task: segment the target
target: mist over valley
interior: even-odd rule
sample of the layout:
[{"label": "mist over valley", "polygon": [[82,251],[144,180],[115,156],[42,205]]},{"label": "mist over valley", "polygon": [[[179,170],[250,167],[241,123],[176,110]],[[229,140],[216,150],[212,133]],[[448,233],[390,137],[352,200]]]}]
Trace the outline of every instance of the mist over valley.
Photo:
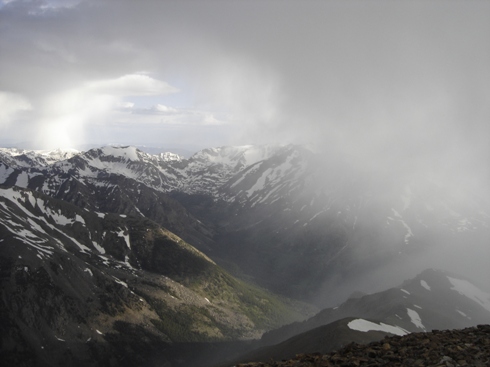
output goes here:
[{"label": "mist over valley", "polygon": [[[141,366],[214,367],[283,359],[282,365],[301,363],[374,363],[371,358],[418,364],[468,365],[488,363],[486,336],[490,322],[490,245],[490,38],[490,3],[479,1],[228,1],[0,0],[0,359],[8,366]],[[440,344],[462,339],[441,357]],[[420,355],[411,354],[404,343],[421,344]],[[373,344],[344,348],[351,342]]]}]

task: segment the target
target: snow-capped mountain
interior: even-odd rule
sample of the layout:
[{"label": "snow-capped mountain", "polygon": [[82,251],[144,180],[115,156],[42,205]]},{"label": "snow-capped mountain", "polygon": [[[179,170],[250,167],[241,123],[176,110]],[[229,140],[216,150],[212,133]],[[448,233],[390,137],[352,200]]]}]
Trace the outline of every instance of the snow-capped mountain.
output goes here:
[{"label": "snow-capped mountain", "polygon": [[391,259],[427,249],[444,242],[472,243],[474,238],[490,238],[490,220],[488,204],[470,195],[455,194],[436,181],[427,177],[394,178],[353,172],[332,159],[327,160],[300,146],[255,146],[223,147],[202,150],[188,159],[172,154],[152,155],[131,147],[104,147],[78,153],[67,158],[60,156],[56,162],[39,164],[32,157],[30,166],[18,163],[18,152],[3,149],[0,164],[0,184],[29,188],[91,210],[145,216],[168,228],[196,246],[228,264],[234,264],[262,285],[290,296],[311,298],[333,276],[351,277],[356,274],[366,273]]},{"label": "snow-capped mountain", "polygon": [[[379,340],[385,335],[405,335],[409,333],[448,329],[460,329],[464,327],[490,323],[490,293],[480,288],[469,280],[454,274],[432,269],[428,269],[399,286],[381,292],[368,295],[357,294],[338,306],[326,309],[304,322],[294,323],[267,333],[262,337],[262,345],[278,344],[269,349],[275,353],[274,358],[289,358],[297,353],[320,351],[324,353],[332,350],[332,345],[340,348],[339,342],[344,345],[358,339],[364,334],[369,341]],[[301,340],[307,339],[310,345],[320,346],[321,350],[306,350],[305,346],[301,346]],[[324,341],[323,346],[316,342],[319,337]],[[266,355],[267,348],[260,353]]]},{"label": "snow-capped mountain", "polygon": [[0,148],[0,159],[12,167],[38,167],[36,166],[44,167],[52,164],[58,161],[68,159],[79,153],[79,151],[74,149],[36,150],[21,150],[14,148]]},{"label": "snow-capped mountain", "polygon": [[[464,256],[447,255],[456,248],[460,254],[474,250],[477,242],[488,243],[490,218],[487,204],[474,195],[455,193],[428,177],[390,178],[367,175],[350,170],[331,159],[326,161],[300,145],[224,147],[204,150],[187,159],[170,153],[152,155],[131,147],[103,147],[81,152],[29,152],[3,148],[0,152],[0,254],[2,281],[1,327],[2,344],[15,346],[6,354],[13,365],[30,358],[53,364],[69,343],[72,353],[67,360],[86,359],[88,366],[98,352],[102,365],[130,345],[162,360],[189,365],[185,352],[160,347],[171,341],[227,340],[257,336],[262,331],[298,317],[298,306],[306,313],[311,307],[282,299],[234,278],[220,266],[277,293],[321,305],[339,301],[348,292],[368,285],[382,288],[406,278],[407,269],[414,271],[438,259],[440,265],[464,271]],[[373,331],[377,337],[389,329],[403,332],[472,325],[487,320],[487,296],[462,278],[438,272],[426,272],[400,287],[360,298],[352,298],[335,309],[327,309],[306,323],[281,331],[282,337],[348,318],[339,328],[357,327],[358,336],[374,323],[384,330]],[[129,352],[127,364],[138,364],[139,353]],[[478,269],[474,255],[468,267]],[[389,276],[378,277],[390,268]],[[144,340],[153,340],[152,348]]]},{"label": "snow-capped mountain", "polygon": [[118,360],[117,365],[148,365],[154,359],[177,366],[189,366],[193,356],[172,347],[172,343],[180,342],[213,341],[258,337],[262,331],[300,317],[296,306],[289,305],[269,293],[234,278],[204,254],[169,231],[143,216],[91,211],[28,189],[0,187],[0,259],[1,277],[0,330],[2,363],[6,365],[115,365],[114,359]]}]

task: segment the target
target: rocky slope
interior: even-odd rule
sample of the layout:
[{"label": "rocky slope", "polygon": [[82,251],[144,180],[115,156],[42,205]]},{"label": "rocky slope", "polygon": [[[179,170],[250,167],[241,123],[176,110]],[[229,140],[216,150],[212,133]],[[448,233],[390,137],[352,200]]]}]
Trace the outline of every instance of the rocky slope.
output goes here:
[{"label": "rocky slope", "polygon": [[[336,301],[351,290],[349,282],[359,288],[374,284],[379,287],[405,278],[404,268],[414,271],[413,261],[425,256],[428,263],[439,257],[442,264],[459,270],[465,257],[454,257],[458,264],[448,264],[446,252],[458,247],[461,253],[474,253],[477,240],[486,245],[490,239],[488,205],[475,196],[453,192],[426,177],[388,177],[353,171],[334,159],[326,160],[301,147],[291,145],[276,147],[227,147],[206,149],[187,159],[172,154],[150,155],[132,147],[104,147],[82,152],[31,152],[0,149],[0,253],[2,277],[2,355],[15,365],[32,361],[53,365],[64,359],[89,364],[95,360],[104,365],[167,363],[190,366],[189,343],[247,339],[299,317],[298,306],[306,314],[310,310],[232,277],[225,269],[281,294],[319,303]],[[462,327],[486,321],[485,307],[465,295],[466,279],[435,273],[426,273],[405,285],[363,297],[354,297],[338,307],[325,310],[311,319],[264,335],[263,344],[286,343],[289,352],[305,338],[315,340],[318,330],[350,316],[414,332],[436,328]],[[382,274],[390,266],[389,279],[372,278],[373,271]],[[346,335],[366,335],[350,330]],[[485,271],[472,262],[470,268]],[[217,346],[214,355],[224,351]]]},{"label": "rocky slope", "polygon": [[[248,361],[260,361],[281,360],[293,358],[298,354],[319,353],[327,353],[340,348],[353,342],[361,344],[366,344],[370,342],[381,340],[383,337],[395,334],[403,335],[407,333],[404,329],[350,317],[335,321],[331,323],[296,335],[278,344],[270,346],[257,348],[248,352],[228,363],[228,365],[237,364]],[[353,325],[359,323],[368,324],[372,327],[357,330]]]},{"label": "rocky slope", "polygon": [[463,277],[439,270],[429,269],[406,281],[400,286],[372,294],[361,295],[354,295],[349,299],[336,307],[324,309],[314,316],[307,320],[282,327],[264,334],[262,340],[264,344],[276,344],[298,334],[347,317],[356,317],[372,320],[399,327],[409,332],[426,331],[437,329],[447,329],[471,326],[481,323],[490,323],[490,294]]},{"label": "rocky slope", "polygon": [[320,367],[343,366],[347,367],[368,366],[404,366],[447,367],[465,366],[482,367],[490,365],[490,325],[480,325],[479,326],[458,330],[437,331],[413,333],[405,336],[397,336],[387,337],[381,341],[371,343],[366,345],[352,344],[328,354],[301,354],[290,360],[247,363],[238,364],[237,367],[303,367],[316,366]]},{"label": "rocky slope", "polygon": [[370,295],[354,295],[348,300],[337,307],[323,310],[308,320],[287,325],[264,334],[261,340],[262,347],[247,353],[234,361],[260,360],[267,361],[271,359],[279,360],[292,358],[297,354],[318,352],[327,353],[353,342],[366,343],[379,340],[388,335],[398,335],[444,329],[459,329],[464,327],[490,323],[490,293],[483,291],[468,280],[456,275],[430,269],[423,272],[413,279],[405,281],[401,286]]},{"label": "rocky slope", "polygon": [[[444,185],[428,177],[389,177],[373,172],[355,172],[334,157],[319,157],[301,146],[247,146],[204,149],[187,159],[174,155],[150,155],[132,147],[102,147],[48,161],[35,153],[4,150],[0,151],[0,184],[29,188],[90,210],[123,214],[141,214],[167,228],[205,252],[237,274],[241,274],[276,292],[321,304],[328,303],[329,299],[318,299],[319,292],[333,298],[345,297],[335,285],[339,282],[355,284],[368,278],[373,270],[395,262],[401,276],[396,281],[401,281],[410,270],[405,264],[424,258],[421,254],[441,252],[437,244],[468,244],[473,247],[490,239],[490,212],[488,204],[471,194],[451,191]],[[427,263],[421,268],[444,265]]]},{"label": "rocky slope", "polygon": [[256,287],[234,278],[199,251],[169,231],[143,216],[95,212],[27,189],[0,187],[0,280],[1,286],[0,321],[1,356],[6,365],[98,365],[105,366],[145,364],[150,365],[155,360],[177,366],[189,364],[190,355],[175,348],[175,343],[226,341],[257,337],[264,331],[299,316],[300,311],[294,306]]}]

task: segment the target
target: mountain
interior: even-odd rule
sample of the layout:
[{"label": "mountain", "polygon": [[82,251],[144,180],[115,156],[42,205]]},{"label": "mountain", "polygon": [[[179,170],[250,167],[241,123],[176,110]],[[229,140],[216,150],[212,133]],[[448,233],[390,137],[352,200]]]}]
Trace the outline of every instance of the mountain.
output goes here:
[{"label": "mountain", "polygon": [[1,320],[0,325],[2,362],[8,365],[126,365],[161,363],[176,365],[191,365],[188,356],[177,353],[175,343],[225,341],[256,338],[265,330],[300,317],[299,304],[294,304],[232,277],[208,257],[174,234],[143,216],[105,213],[84,209],[64,201],[55,199],[38,192],[16,187],[0,187],[0,218]]},{"label": "mountain", "polygon": [[325,309],[306,321],[294,323],[266,333],[262,337],[262,348],[250,352],[238,359],[239,362],[291,359],[297,354],[318,352],[325,354],[354,342],[364,344],[380,340],[386,336],[398,335],[402,336],[411,333],[424,333],[435,330],[459,329],[480,324],[490,324],[490,293],[482,290],[470,281],[460,276],[437,270],[427,269],[412,279],[406,281],[400,286],[370,295],[356,295],[337,307]]},{"label": "mountain", "polygon": [[428,331],[436,329],[458,329],[479,324],[490,323],[490,293],[482,289],[464,277],[439,270],[427,269],[412,279],[406,281],[401,285],[384,291],[366,295],[355,295],[336,307],[325,309],[306,321],[291,324],[266,333],[262,337],[263,344],[273,344],[281,342],[295,335],[347,317],[352,317],[373,320],[411,332]]},{"label": "mountain", "polygon": [[[366,344],[380,340],[386,336],[399,335],[406,335],[407,333],[402,329],[394,327],[390,325],[380,324],[366,320],[356,319],[351,317],[338,320],[326,325],[318,327],[294,336],[278,344],[259,348],[255,350],[250,351],[236,359],[231,361],[226,365],[231,365],[238,364],[242,366],[244,362],[257,361],[283,360],[293,358],[297,355],[323,353],[328,353],[334,350],[337,350],[351,343]],[[371,326],[359,331],[354,327],[357,323]]]},{"label": "mountain", "polygon": [[[388,177],[370,172],[356,172],[337,158],[320,156],[299,145],[225,147],[205,149],[187,159],[172,153],[152,155],[131,147],[101,147],[82,152],[0,150],[0,242],[2,359],[13,365],[54,365],[62,363],[85,365],[149,365],[198,366],[211,365],[211,354],[222,360],[257,344],[248,340],[260,337],[264,332],[311,315],[312,306],[283,296],[320,305],[337,303],[355,289],[363,289],[372,295],[354,296],[337,308],[327,308],[311,319],[264,334],[262,345],[284,343],[276,352],[297,350],[334,330],[352,340],[370,340],[385,335],[390,328],[410,332],[438,328],[463,327],[487,320],[486,303],[475,305],[475,299],[484,300],[487,295],[473,293],[473,299],[459,294],[474,290],[464,278],[429,271],[402,286],[379,292],[425,265],[443,264],[445,268],[487,272],[486,257],[477,255],[490,239],[488,205],[474,193],[455,192],[430,177]],[[383,328],[367,333],[350,327],[364,328],[372,322]]]},{"label": "mountain", "polygon": [[0,148],[0,160],[11,166],[28,167],[42,166],[45,167],[58,161],[68,159],[79,153],[79,151],[74,149],[66,150],[57,149],[55,150],[22,150],[14,148]]},{"label": "mountain", "polygon": [[[90,210],[123,214],[141,214],[173,232],[198,248],[233,273],[249,279],[277,293],[322,305],[335,303],[353,291],[360,284],[379,284],[377,291],[413,275],[414,270],[410,264],[420,263],[419,271],[432,266],[464,267],[470,273],[474,267],[470,260],[463,264],[463,245],[468,243],[473,254],[490,239],[490,205],[473,193],[457,192],[431,177],[415,176],[389,177],[378,172],[358,172],[336,157],[318,156],[302,146],[242,146],[204,149],[187,159],[176,155],[152,155],[131,147],[106,147],[91,149],[47,165],[33,163],[27,167],[14,159],[16,155],[4,149],[0,165],[0,183],[32,189]],[[398,269],[383,285],[372,274],[387,266]],[[451,257],[458,262],[449,264],[437,255],[442,252],[462,252]]]},{"label": "mountain", "polygon": [[[332,302],[319,296],[320,291],[335,299],[347,296],[358,282],[377,283],[370,278],[372,272],[392,264],[397,270],[391,282],[401,281],[408,275],[413,275],[412,263],[420,263],[419,271],[430,266],[448,266],[436,255],[441,252],[462,251],[463,246],[470,246],[476,252],[477,243],[483,247],[490,237],[488,204],[472,193],[453,192],[436,180],[429,177],[387,177],[368,172],[356,172],[331,158],[326,160],[302,147],[290,145],[279,148],[270,156],[251,164],[234,174],[229,180],[207,195],[190,190],[172,192],[172,196],[185,206],[194,216],[214,231],[214,253],[226,262],[236,265],[262,285],[277,292],[318,303]],[[337,296],[339,282],[353,285]],[[449,266],[463,266],[463,256],[455,256],[458,263]],[[473,264],[469,263],[464,266],[471,271]],[[379,289],[391,284],[382,284]]]}]

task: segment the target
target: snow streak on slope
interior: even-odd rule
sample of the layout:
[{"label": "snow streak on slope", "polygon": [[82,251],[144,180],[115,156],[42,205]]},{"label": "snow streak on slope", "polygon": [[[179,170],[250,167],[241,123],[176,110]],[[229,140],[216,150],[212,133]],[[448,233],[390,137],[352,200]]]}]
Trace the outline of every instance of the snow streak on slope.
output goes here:
[{"label": "snow streak on slope", "polygon": [[465,280],[458,279],[450,277],[448,278],[452,285],[452,289],[476,302],[484,308],[490,312],[490,294],[484,292],[471,283]]},{"label": "snow streak on slope", "polygon": [[403,219],[401,215],[394,209],[392,207],[392,210],[396,218],[398,218],[397,220],[401,223],[406,230],[407,231],[405,236],[404,239],[405,244],[408,244],[409,242],[410,237],[413,237],[413,233],[412,230]]},{"label": "snow streak on slope", "polygon": [[428,290],[429,291],[431,291],[431,287],[428,285],[426,281],[422,280],[419,282],[421,282],[421,286]]},{"label": "snow streak on slope", "polygon": [[380,331],[390,333],[396,335],[402,336],[408,334],[409,332],[401,327],[385,324],[381,322],[377,324],[373,322],[362,319],[356,319],[348,322],[348,327],[353,330],[364,332],[373,331]]},{"label": "snow streak on slope", "polygon": [[14,148],[0,148],[0,159],[7,159],[9,164],[15,167],[45,167],[53,164],[59,161],[68,159],[78,154],[80,151],[73,149],[39,150],[21,150]]},{"label": "snow streak on slope", "polygon": [[[48,238],[53,239],[61,250],[66,251],[65,246],[62,242],[46,232],[44,226],[57,233],[77,246],[81,252],[89,253],[91,250],[76,239],[59,229],[47,221],[45,217],[53,219],[56,224],[63,226],[73,223],[76,221],[84,223],[84,219],[77,215],[72,221],[59,213],[53,212],[50,208],[46,208],[43,201],[35,198],[31,192],[21,192],[11,188],[9,189],[0,189],[0,197],[2,197],[15,206],[23,215],[18,217],[13,211],[9,209],[5,203],[1,202],[0,203],[4,210],[4,216],[5,220],[0,221],[4,225],[6,229],[15,234],[18,239],[35,247],[39,250],[46,252],[46,249],[51,254],[52,247],[45,246],[39,249],[39,243],[46,243]],[[37,215],[33,213],[27,208],[27,204],[34,206],[34,203],[47,217]],[[20,223],[28,223],[28,230]],[[9,220],[15,216],[16,222]],[[18,230],[13,227],[21,227],[22,229]]]},{"label": "snow streak on slope", "polygon": [[118,237],[122,237],[125,241],[126,245],[130,250],[131,248],[131,247],[129,235],[126,229],[122,229],[117,233]]},{"label": "snow streak on slope", "polygon": [[14,171],[11,167],[8,167],[1,163],[0,164],[0,184],[4,184],[7,179]]},{"label": "snow streak on slope", "polygon": [[407,313],[410,318],[411,321],[416,327],[421,329],[426,330],[425,326],[422,323],[422,321],[419,315],[416,311],[409,308],[407,308]]}]

